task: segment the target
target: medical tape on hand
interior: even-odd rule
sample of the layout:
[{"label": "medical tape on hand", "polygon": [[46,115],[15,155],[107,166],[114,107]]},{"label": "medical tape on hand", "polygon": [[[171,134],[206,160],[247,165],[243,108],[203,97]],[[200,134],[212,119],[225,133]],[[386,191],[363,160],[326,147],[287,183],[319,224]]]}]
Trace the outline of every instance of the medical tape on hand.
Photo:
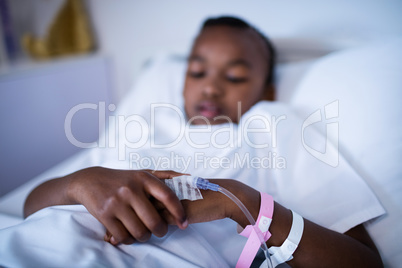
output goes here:
[{"label": "medical tape on hand", "polygon": [[164,180],[165,184],[176,194],[180,201],[181,200],[185,199],[189,200],[194,201],[194,200],[203,199],[202,195],[199,189],[193,186],[193,182],[194,178],[193,176],[189,176],[183,175],[184,176],[173,177],[172,179],[168,179]]},{"label": "medical tape on hand", "polygon": [[272,221],[272,217],[274,208],[274,202],[272,196],[265,193],[261,193],[261,202],[259,214],[255,226],[249,225],[239,234],[243,236],[248,237],[248,239],[244,248],[236,265],[237,268],[245,267],[249,267],[253,261],[262,243],[264,243],[271,237],[271,233],[269,232],[269,228]]}]

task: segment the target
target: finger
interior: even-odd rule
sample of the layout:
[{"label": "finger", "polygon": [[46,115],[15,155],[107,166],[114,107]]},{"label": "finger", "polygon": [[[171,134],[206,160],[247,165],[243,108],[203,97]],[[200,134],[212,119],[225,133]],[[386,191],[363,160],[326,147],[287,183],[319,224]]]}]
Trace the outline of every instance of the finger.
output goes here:
[{"label": "finger", "polygon": [[160,209],[160,213],[162,217],[168,225],[177,225],[177,222],[173,215],[167,210],[166,209],[162,209],[161,211]]},{"label": "finger", "polygon": [[[160,216],[156,209],[152,204],[149,199],[148,193],[143,188],[142,190],[138,188],[134,192],[130,189],[126,187],[122,187],[119,191],[120,198],[124,199],[127,206],[116,206],[114,212],[127,228],[130,228],[130,232],[137,240],[142,241],[149,240],[150,232],[159,237],[164,236],[167,231],[167,225]],[[160,184],[164,184],[161,181],[148,173],[144,172],[145,176],[150,176],[148,178]],[[147,180],[143,180],[143,185],[145,184]],[[132,219],[136,220],[134,223]]]},{"label": "finger", "polygon": [[158,170],[154,170],[150,172],[153,174],[151,175],[153,175],[160,179],[170,179],[177,176],[185,175],[189,175],[191,174],[182,173],[170,170],[164,170],[156,171]]},{"label": "finger", "polygon": [[[152,202],[152,203],[157,210],[158,212],[168,225],[177,225],[177,221],[175,217],[168,211],[164,204],[159,201],[155,199]],[[189,200],[181,200],[181,202],[183,205],[185,212],[186,210],[187,219],[190,223],[191,222],[189,216],[188,211],[186,208],[187,206],[185,202]]]},{"label": "finger", "polygon": [[141,221],[150,232],[156,236],[160,237],[164,236],[167,232],[167,225],[151,202],[144,196],[140,196],[136,195],[132,200],[131,205],[135,212],[138,217],[139,221]]},{"label": "finger", "polygon": [[106,232],[104,236],[104,241],[109,242],[110,242],[110,237],[111,239],[112,235],[107,229]]},{"label": "finger", "polygon": [[104,237],[104,241],[109,243],[115,246],[119,244],[119,242],[113,237],[111,233],[107,231],[107,232]]},{"label": "finger", "polygon": [[134,239],[143,242],[148,241],[151,236],[151,231],[145,226],[131,206],[121,206],[116,213],[116,214],[118,218]]},{"label": "finger", "polygon": [[[172,225],[177,225],[176,220],[172,214],[164,207],[160,209],[159,212],[161,216],[166,222],[167,224]],[[185,210],[188,214],[187,215],[187,219],[189,223],[193,223],[198,222],[193,220],[194,217],[191,217],[192,213],[192,209],[190,207],[193,201],[187,200],[183,200],[181,201]]]},{"label": "finger", "polygon": [[118,243],[133,244],[135,240],[124,226],[122,222],[118,219],[114,217],[112,218],[105,219],[102,223],[109,232],[110,233],[109,238],[110,236],[109,242],[114,245],[117,245]]},{"label": "finger", "polygon": [[147,192],[163,204],[170,213],[176,218],[177,224],[180,228],[185,229],[188,224],[184,210],[184,209],[180,201],[174,192],[162,182],[158,180],[154,180],[150,179],[145,182],[144,185],[145,191]]},{"label": "finger", "polygon": [[158,200],[152,197],[151,196],[150,201],[157,211],[162,211],[160,210],[166,209],[166,208],[163,203],[162,203]]}]

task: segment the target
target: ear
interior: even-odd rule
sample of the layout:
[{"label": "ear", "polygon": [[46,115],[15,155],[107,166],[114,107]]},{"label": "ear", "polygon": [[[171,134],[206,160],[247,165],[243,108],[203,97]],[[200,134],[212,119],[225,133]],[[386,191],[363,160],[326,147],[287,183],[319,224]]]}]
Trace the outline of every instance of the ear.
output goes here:
[{"label": "ear", "polygon": [[266,85],[264,92],[262,96],[262,100],[274,101],[276,96],[276,90],[275,85],[271,83],[272,84]]}]

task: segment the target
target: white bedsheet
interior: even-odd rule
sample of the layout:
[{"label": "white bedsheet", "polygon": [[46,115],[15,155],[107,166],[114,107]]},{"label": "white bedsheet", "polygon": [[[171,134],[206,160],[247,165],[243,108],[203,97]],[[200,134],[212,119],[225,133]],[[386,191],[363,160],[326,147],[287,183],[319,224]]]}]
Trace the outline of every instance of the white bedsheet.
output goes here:
[{"label": "white bedsheet", "polygon": [[[162,238],[153,237],[146,243],[135,243],[131,245],[120,245],[116,247],[103,241],[105,228],[81,206],[62,206],[47,208],[29,217],[27,221],[22,224],[0,231],[2,249],[0,255],[0,264],[11,267],[146,267],[228,267],[230,263],[222,256],[217,254],[216,250],[211,246],[197,229],[197,225],[192,225],[184,232],[176,227],[171,226],[167,235]],[[232,237],[238,240],[234,242],[241,245],[243,239],[234,235],[235,227],[226,230],[220,227],[221,235],[225,236],[228,231],[232,233]],[[210,224],[217,226],[228,226],[222,221]],[[234,251],[232,256],[237,256],[241,252]],[[7,249],[3,250],[6,245]]]},{"label": "white bedsheet", "polygon": [[22,222],[24,220],[21,218],[5,214],[0,213],[0,229],[3,229],[17,224]]},{"label": "white bedsheet", "polygon": [[[204,177],[232,178],[237,179],[259,190],[271,194],[276,201],[296,211],[305,217],[323,226],[340,232],[344,232],[356,225],[383,214],[384,210],[370,189],[340,155],[338,167],[333,167],[313,157],[303,146],[301,140],[301,127],[303,122],[286,106],[279,103],[261,102],[244,115],[239,126],[234,126],[233,139],[235,144],[240,142],[243,146],[228,146],[222,149],[213,146],[195,149],[186,139],[181,139],[177,144],[165,149],[152,149],[149,143],[135,149],[124,148],[125,160],[117,160],[120,151],[116,148],[95,148],[86,159],[87,164],[118,168],[161,168],[161,162],[157,159],[170,159],[169,169],[187,172]],[[188,267],[192,265],[207,267],[218,267],[233,266],[236,262],[244,242],[236,233],[234,223],[229,220],[195,225],[184,231],[171,229],[166,237],[161,239],[153,237],[149,243],[120,246],[116,248],[103,241],[104,228],[80,206],[47,208],[34,214],[21,224],[0,231],[0,265],[9,266],[138,266],[142,267],[157,266]],[[164,111],[157,114],[157,130],[149,135],[158,144],[163,144],[174,138],[182,124],[175,114]],[[278,118],[283,115],[287,117],[276,126],[276,139],[271,138],[274,131],[263,133],[238,133],[253,116],[265,117],[269,122],[274,116]],[[218,144],[224,144],[230,136],[229,131],[217,133],[220,129],[224,129],[225,125],[212,127],[210,132],[192,134],[197,144],[203,144],[214,138]],[[303,137],[311,148],[321,148],[326,139],[312,129]],[[212,157],[229,160],[225,166],[214,165],[211,161]],[[177,164],[171,154],[189,160],[188,166]],[[138,154],[149,162],[135,162],[129,157],[131,153]],[[251,125],[255,129],[261,129],[265,126],[262,121],[254,120]],[[275,153],[277,161],[281,158],[285,159],[285,166],[273,163],[272,157]],[[139,131],[126,133],[131,141],[135,141]],[[255,148],[249,144],[260,144],[269,143],[269,147],[262,149]],[[327,144],[326,150],[331,151],[336,156],[331,144]],[[147,119],[147,111],[141,114]],[[202,161],[198,162],[198,155],[202,156]],[[248,157],[244,166],[241,162]],[[251,159],[257,159],[254,166]],[[271,167],[269,162],[271,152]]]}]

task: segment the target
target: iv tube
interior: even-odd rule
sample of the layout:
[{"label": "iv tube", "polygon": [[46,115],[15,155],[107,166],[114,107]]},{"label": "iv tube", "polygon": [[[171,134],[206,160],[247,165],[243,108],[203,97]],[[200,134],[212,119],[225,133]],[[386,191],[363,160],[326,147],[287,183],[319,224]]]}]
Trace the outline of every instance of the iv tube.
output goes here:
[{"label": "iv tube", "polygon": [[[212,183],[207,180],[200,177],[194,177],[194,180],[193,185],[198,188],[204,190],[208,190],[217,191],[223,194],[233,201],[241,210],[245,215],[248,220],[253,227],[255,226],[256,223],[250,212],[248,210],[244,205],[236,196],[226,189],[216,184]],[[257,232],[257,234],[260,240],[265,257],[266,258],[268,267],[272,267],[272,264],[265,241],[263,237],[261,237],[261,232]]]}]

